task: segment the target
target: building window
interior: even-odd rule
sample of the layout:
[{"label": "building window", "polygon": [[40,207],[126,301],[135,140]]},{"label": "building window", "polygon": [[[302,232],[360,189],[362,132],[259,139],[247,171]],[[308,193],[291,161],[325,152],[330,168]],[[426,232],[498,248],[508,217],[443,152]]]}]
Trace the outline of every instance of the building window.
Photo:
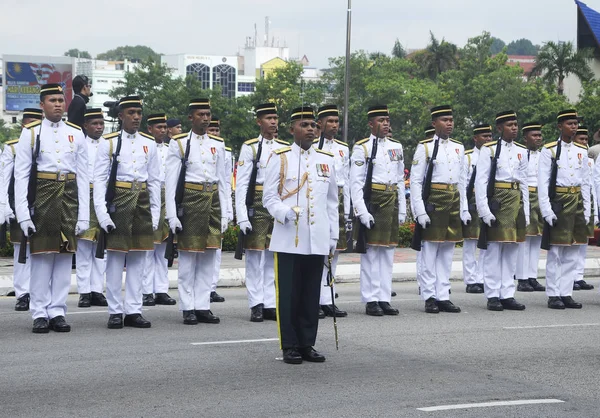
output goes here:
[{"label": "building window", "polygon": [[250,92],[250,93],[254,92],[255,84],[256,83],[248,82],[239,82],[237,91],[240,92]]},{"label": "building window", "polygon": [[186,66],[186,75],[191,75],[201,82],[201,87],[206,90],[210,89],[210,69],[207,65],[200,63],[194,63]]},{"label": "building window", "polygon": [[217,84],[221,86],[222,90],[222,97],[234,98],[236,93],[236,79],[237,73],[234,67],[226,64],[221,64],[213,67],[213,85]]}]

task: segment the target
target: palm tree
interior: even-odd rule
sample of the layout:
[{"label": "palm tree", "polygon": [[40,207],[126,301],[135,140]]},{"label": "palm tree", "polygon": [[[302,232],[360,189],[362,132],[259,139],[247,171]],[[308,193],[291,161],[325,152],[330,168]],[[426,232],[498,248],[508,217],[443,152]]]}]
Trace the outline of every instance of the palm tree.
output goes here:
[{"label": "palm tree", "polygon": [[425,50],[414,56],[415,61],[425,72],[432,80],[436,79],[438,75],[445,71],[456,68],[458,62],[457,57],[458,50],[457,46],[442,39],[441,42],[430,31],[430,43]]},{"label": "palm tree", "polygon": [[560,42],[556,43],[551,41],[544,44],[540,50],[536,58],[535,65],[530,76],[540,76],[548,85],[557,86],[557,91],[559,95],[564,95],[564,80],[568,75],[573,74],[579,78],[582,82],[591,80],[593,77],[593,73],[588,63],[588,59],[592,58],[593,54],[590,49],[575,50],[572,42]]}]

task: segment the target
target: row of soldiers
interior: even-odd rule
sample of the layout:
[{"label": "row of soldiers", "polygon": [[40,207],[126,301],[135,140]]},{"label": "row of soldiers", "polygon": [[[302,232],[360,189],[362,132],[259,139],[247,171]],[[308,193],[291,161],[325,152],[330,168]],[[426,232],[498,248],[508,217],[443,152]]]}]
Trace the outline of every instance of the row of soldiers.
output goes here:
[{"label": "row of soldiers", "polygon": [[[65,319],[71,255],[76,250],[81,305],[109,305],[109,328],[152,326],[141,314],[142,304],[176,304],[168,295],[167,253],[176,239],[179,253],[178,290],[184,324],[219,323],[219,318],[210,311],[210,302],[222,300],[215,290],[219,267],[222,234],[234,218],[231,185],[232,157],[222,138],[208,131],[217,128],[207,99],[193,99],[188,107],[191,130],[164,141],[168,125],[164,113],[147,116],[148,133],[140,132],[143,106],[138,96],[123,97],[119,103],[120,131],[101,137],[104,122],[100,108],[85,111],[86,138],[79,127],[61,121],[65,100],[60,85],[46,85],[40,91],[41,109],[33,122],[26,124],[18,142],[8,144],[3,155],[3,202],[11,230],[21,229],[28,239],[29,264],[15,266],[15,290],[19,270],[29,269],[33,333],[70,331]],[[406,220],[403,148],[392,137],[387,106],[371,106],[367,112],[371,136],[355,143],[351,156],[348,145],[335,138],[339,128],[339,113],[335,106],[295,109],[289,121],[294,144],[277,139],[278,116],[275,104],[267,103],[255,108],[260,137],[244,142],[238,163],[235,212],[246,257],[246,279],[251,321],[278,320],[285,362],[324,361],[324,357],[313,350],[319,314],[339,317],[347,315],[335,307],[331,292],[324,287],[335,272],[339,252],[345,249],[345,233],[350,228],[367,243],[361,256],[361,296],[369,316],[398,315],[399,311],[390,305],[394,250],[398,241],[398,226]],[[418,281],[426,312],[461,312],[450,300],[449,275],[455,244],[465,238],[466,271],[482,271],[482,279],[467,283],[470,292],[483,281],[489,310],[524,309],[514,298],[514,277],[519,255],[533,265],[539,239],[531,237],[529,246],[520,245],[532,220],[534,186],[527,183],[531,152],[514,141],[519,133],[515,112],[499,113],[495,125],[502,139],[482,145],[492,134],[490,126],[475,127],[477,150],[465,153],[462,143],[450,139],[454,122],[450,106],[432,108],[433,137],[419,143],[412,165],[410,204],[418,222]],[[589,168],[584,146],[573,143],[578,127],[576,111],[565,111],[557,119],[562,138],[544,148],[539,157],[539,211],[534,218],[539,231],[543,219],[551,226],[548,283],[549,307],[581,307],[571,297],[574,269],[567,263],[580,261],[580,225],[588,226],[590,200]],[[475,251],[471,243],[478,218],[485,233],[477,269],[473,264]],[[525,124],[524,133],[534,135],[541,144],[541,125]],[[126,261],[125,298],[121,298],[122,276]],[[106,274],[106,300],[101,293],[104,270]],[[540,288],[533,275],[522,280]],[[354,228],[350,220],[351,201],[355,218]],[[93,255],[103,254],[107,250],[106,262]],[[519,277],[530,274],[525,268]]]}]

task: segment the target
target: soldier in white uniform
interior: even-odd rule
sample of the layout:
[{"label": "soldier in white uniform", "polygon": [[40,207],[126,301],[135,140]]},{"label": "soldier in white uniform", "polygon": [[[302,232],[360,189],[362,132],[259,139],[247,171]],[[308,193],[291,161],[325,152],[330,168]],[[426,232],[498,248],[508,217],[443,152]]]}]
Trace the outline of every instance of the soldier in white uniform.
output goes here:
[{"label": "soldier in white uniform", "polygon": [[[106,268],[106,259],[95,258],[97,235],[100,230],[93,206],[93,183],[90,183],[90,228],[78,236],[78,242],[76,254],[76,277],[79,296],[78,307],[86,308],[92,306],[108,306],[108,302],[103,294],[104,282],[104,276]],[[84,116],[84,127],[86,134],[86,138],[88,154],[88,170],[90,181],[94,179],[94,166],[97,152],[104,129],[104,116],[101,108],[85,109]]]},{"label": "soldier in white uniform", "polygon": [[[63,90],[60,84],[46,84],[40,88],[40,99],[45,118],[25,126],[16,147],[15,174],[15,202],[17,218],[24,234],[29,237],[31,255],[30,308],[34,320],[32,332],[37,333],[48,333],[50,329],[59,332],[69,332],[71,328],[65,319],[67,298],[70,285],[72,256],[77,246],[76,236],[89,228],[89,184],[87,146],[80,127],[61,121],[66,106]],[[37,175],[35,201],[30,209],[28,202],[30,174],[34,158],[37,162]]]},{"label": "soldier in white uniform", "polygon": [[[233,222],[233,204],[232,187],[231,183],[233,171],[233,160],[231,147],[225,146],[225,162],[227,178],[227,214],[228,222]],[[215,272],[211,288],[210,299],[211,303],[218,302],[224,302],[225,298],[217,293],[216,291],[220,273],[222,252],[222,247],[216,250],[215,265]],[[220,126],[220,119],[213,116],[207,130],[208,134],[221,137]]]},{"label": "soldier in white uniform", "polygon": [[[559,112],[557,118],[560,135],[558,140],[545,145],[540,155],[538,176],[539,182],[538,190],[541,213],[550,228],[546,228],[549,247],[546,264],[546,291],[549,309],[581,309],[583,305],[572,298],[573,285],[577,275],[577,267],[580,256],[580,246],[588,243],[588,233],[587,226],[591,217],[590,184],[587,147],[573,142],[578,126],[577,110],[570,109]],[[600,182],[600,171],[597,164],[594,170],[594,182],[597,193]],[[556,184],[551,183],[553,161],[557,162]],[[555,196],[551,200],[550,188],[554,188]],[[543,235],[542,246],[545,240]]]},{"label": "soldier in white uniform", "polygon": [[[333,154],[334,159],[339,202],[339,235],[338,246],[332,259],[331,264],[332,275],[335,277],[338,260],[340,252],[347,249],[346,236],[346,226],[350,221],[350,196],[349,173],[349,160],[350,154],[348,144],[334,138],[339,128],[339,111],[335,105],[326,105],[319,108],[317,112],[317,122],[321,132],[320,137],[315,139],[313,145],[316,149],[321,149]],[[328,285],[328,268],[323,269],[320,297],[320,307],[325,316],[347,317],[347,312],[340,310],[333,303],[331,290]]]},{"label": "soldier in white uniform", "polygon": [[[210,295],[215,269],[216,250],[221,247],[222,235],[228,227],[227,208],[227,178],[225,166],[225,149],[223,139],[206,133],[211,117],[210,103],[208,99],[193,99],[188,106],[188,115],[193,130],[173,137],[167,159],[166,184],[166,211],[171,231],[177,234],[179,256],[178,279],[178,287],[180,299],[180,309],[183,313],[184,325],[194,325],[199,322],[216,324],[220,322],[219,317],[215,316],[210,309]],[[181,206],[177,207],[175,200],[182,162],[186,161],[186,170],[183,184],[184,190]]]},{"label": "soldier in white uniform", "polygon": [[[154,251],[154,231],[158,230],[160,217],[161,195],[160,170],[156,144],[153,137],[139,130],[142,117],[142,102],[138,96],[126,96],[119,101],[119,118],[122,123],[122,130],[106,135],[98,150],[94,171],[94,204],[97,217],[102,229],[106,232],[107,265],[106,274],[106,292],[108,303],[109,318],[107,326],[110,329],[119,329],[125,326],[140,328],[150,328],[152,324],[141,315],[142,301],[143,270],[148,252]],[[107,208],[106,195],[108,180],[114,158],[118,161],[116,174],[115,197],[110,208]],[[122,279],[125,261],[127,265],[125,283],[125,299],[121,297]]]},{"label": "soldier in white uniform", "polygon": [[[30,276],[31,270],[29,244],[27,242],[26,257],[26,264],[18,263],[18,258],[21,242],[22,232],[15,217],[14,163],[16,155],[16,147],[19,139],[6,142],[4,149],[0,157],[0,164],[2,168],[2,187],[0,197],[4,210],[0,213],[4,213],[4,221],[9,228],[10,234],[10,240],[13,245],[14,250],[13,259],[13,284],[15,292],[15,296],[17,300],[15,306],[15,311],[28,311],[30,303]],[[41,109],[27,108],[23,110],[22,127],[36,121],[41,121],[43,118],[43,113]]]},{"label": "soldier in white uniform", "polygon": [[[261,132],[258,138],[248,140],[242,145],[238,162],[235,196],[236,214],[237,223],[245,237],[245,258],[246,285],[248,297],[248,303],[251,310],[250,322],[261,322],[265,319],[270,320],[276,320],[276,308],[274,276],[274,264],[273,253],[269,250],[269,246],[273,224],[273,218],[263,206],[263,188],[267,163],[272,152],[290,144],[276,138],[278,120],[277,109],[274,103],[266,103],[255,106],[257,122]],[[248,208],[246,201],[252,170],[257,165],[255,194],[251,198],[253,203],[252,208]]]},{"label": "soldier in white uniform", "polygon": [[[496,127],[501,136],[500,140],[489,143],[481,150],[477,166],[475,189],[478,213],[483,222],[480,228],[487,228],[488,247],[483,256],[484,270],[483,277],[488,310],[496,311],[509,310],[524,310],[525,306],[514,299],[515,288],[514,279],[518,252],[518,243],[525,242],[525,228],[529,223],[529,207],[527,177],[527,149],[522,145],[514,142],[518,135],[518,125],[516,113],[512,110],[496,114]],[[497,166],[495,176],[490,176],[492,163],[495,158]],[[495,184],[489,188],[494,191],[492,196],[488,192],[488,185],[491,181]]]},{"label": "soldier in white uniform", "polygon": [[319,300],[322,272],[326,257],[335,252],[339,236],[338,219],[338,193],[333,155],[325,151],[312,148],[316,125],[312,108],[303,107],[292,110],[290,131],[294,137],[294,145],[276,150],[267,164],[263,204],[276,220],[269,249],[275,252],[275,265],[277,292],[277,317],[280,340],[280,347],[283,351],[283,361],[290,364],[298,364],[303,361],[324,362],[325,357],[313,349],[317,337]]},{"label": "soldier in white uniform", "polygon": [[463,224],[463,278],[466,288],[466,293],[484,293],[483,275],[482,250],[480,250],[478,259],[476,258],[477,246],[477,242],[479,235],[479,226],[474,189],[477,162],[482,146],[492,140],[492,126],[485,124],[474,126],[473,133],[474,148],[465,152],[465,161],[467,192],[466,191],[469,208],[469,212],[472,220],[466,225]]},{"label": "soldier in white uniform", "polygon": [[525,242],[519,244],[516,274],[516,279],[518,280],[517,291],[531,292],[534,291],[545,291],[545,287],[537,282],[539,260],[541,249],[541,237],[543,229],[543,218],[540,211],[538,196],[538,167],[540,153],[540,149],[543,143],[543,139],[541,130],[543,126],[538,122],[530,122],[523,125],[522,130],[527,151],[528,164],[527,177],[530,207],[529,222],[526,233]]},{"label": "soldier in white uniform", "polygon": [[[403,223],[406,217],[406,204],[404,182],[404,161],[402,145],[396,140],[387,138],[390,125],[389,111],[386,105],[376,105],[369,108],[367,112],[371,133],[370,137],[356,142],[352,152],[350,172],[351,195],[357,222],[354,231],[357,238],[360,227],[358,222],[367,228],[366,235],[367,248],[365,254],[361,254],[361,271],[360,275],[361,299],[366,305],[366,314],[371,316],[398,315],[399,311],[390,305],[394,253],[399,239],[399,224]],[[377,152],[373,167],[371,199],[369,207],[365,203],[363,191],[367,175],[368,161],[371,157],[373,144],[377,140]]]},{"label": "soldier in white uniform", "polygon": [[[585,262],[588,244],[580,245],[580,257],[578,258],[577,275],[574,284],[573,290],[590,290],[595,289],[593,285],[587,283],[584,279]],[[595,192],[593,182],[590,182],[590,206],[592,215],[588,224],[588,238],[593,238],[595,226],[598,224],[598,213],[596,193]],[[573,142],[588,147],[589,132],[587,127],[583,126],[579,126]],[[595,164],[593,159],[588,157],[588,164],[590,171],[590,178],[593,178],[594,168]]]},{"label": "soldier in white uniform", "polygon": [[[414,154],[411,173],[411,198],[416,220],[423,229],[419,278],[422,298],[425,302],[425,313],[437,313],[441,312],[459,313],[461,309],[450,301],[450,276],[455,243],[462,241],[462,225],[471,222],[466,196],[466,173],[464,161],[464,147],[461,143],[450,138],[454,125],[452,109],[448,104],[431,108],[432,125],[437,132],[432,139],[421,141]],[[429,164],[433,164],[431,184],[426,186],[426,174]],[[423,191],[425,187],[430,187],[430,195],[427,203],[423,199]]]},{"label": "soldier in white uniform", "polygon": [[168,263],[165,257],[166,242],[169,232],[169,225],[165,218],[165,183],[166,161],[169,150],[169,146],[165,141],[167,134],[167,119],[165,113],[155,113],[148,116],[146,120],[149,134],[156,143],[156,155],[158,159],[160,171],[159,176],[161,184],[161,209],[158,229],[154,233],[154,250],[148,252],[144,269],[142,290],[143,294],[143,306],[168,305],[175,305],[177,301],[168,294],[169,285],[168,270]]}]

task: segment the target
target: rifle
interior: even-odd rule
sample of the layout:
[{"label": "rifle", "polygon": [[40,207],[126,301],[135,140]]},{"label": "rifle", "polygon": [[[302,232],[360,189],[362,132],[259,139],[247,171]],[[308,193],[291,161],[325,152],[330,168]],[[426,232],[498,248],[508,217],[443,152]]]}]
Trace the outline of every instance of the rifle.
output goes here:
[{"label": "rifle", "polygon": [[333,287],[335,279],[332,272],[332,256],[330,253],[328,256],[328,262],[327,269],[328,267],[327,280],[327,284],[330,288],[331,294],[333,314],[334,334],[335,336],[336,350],[339,350],[338,330],[336,317],[337,317],[335,304],[335,300],[334,287]]},{"label": "rifle", "polygon": [[[245,198],[245,202],[247,209],[248,219],[251,219],[254,215],[254,207],[253,209],[257,174],[259,168],[261,155],[262,155],[262,149],[264,138],[259,142],[256,154],[256,159],[254,160],[246,194]],[[245,231],[240,230],[238,233],[238,239],[234,258],[238,260],[242,260],[243,256],[246,238]]]},{"label": "rifle", "polygon": [[[105,197],[108,213],[112,214],[116,212],[116,208],[113,202],[115,197],[116,180],[117,176],[118,160],[120,153],[122,141],[122,132],[121,130],[118,136],[116,150],[112,157],[112,161]],[[104,259],[104,253],[106,249],[106,240],[107,232],[100,230],[97,239],[97,244],[95,258]],[[109,233],[114,229],[111,225],[107,228]]]},{"label": "rifle", "polygon": [[[500,155],[501,149],[501,138],[497,142],[494,158],[493,157],[491,162],[490,171],[488,178],[487,191],[487,197],[490,210],[494,216],[496,215],[500,206],[499,202],[492,199],[495,191],[495,180],[497,169],[497,161]],[[488,232],[489,226],[482,220],[481,222],[480,233],[477,245],[478,249],[486,250],[488,247]],[[493,221],[492,223],[493,227],[497,221]]]},{"label": "rifle", "polygon": [[[191,147],[191,139],[192,133],[191,131],[187,141],[186,151],[184,155],[181,159],[181,167],[176,188],[175,196],[175,200],[177,215],[177,217],[181,219],[184,214],[183,204],[182,206],[185,188],[185,180],[187,168],[187,164]],[[167,240],[167,244],[165,252],[165,257],[168,261],[168,268],[173,265],[174,258],[178,257],[178,252],[177,245],[174,241],[175,234],[169,227],[169,234]],[[177,227],[176,232],[177,233],[181,232]]]},{"label": "rifle", "polygon": [[[369,213],[374,213],[377,208],[371,203],[372,189],[372,180],[374,165],[374,161],[376,158],[378,146],[379,132],[379,127],[376,136],[374,139],[370,156],[367,160],[367,172],[363,189],[363,199],[366,207]],[[365,254],[367,249],[367,227],[361,222],[359,226],[355,248],[356,253]],[[375,223],[371,221],[371,229]]]},{"label": "rifle", "polygon": [[[562,209],[562,205],[557,202],[553,202],[556,196],[556,187],[558,168],[558,160],[560,159],[561,151],[561,142],[559,139],[557,146],[555,157],[551,159],[551,171],[549,183],[548,195],[552,210],[557,215]],[[542,234],[541,248],[545,250],[550,250],[550,233],[552,226],[548,222],[544,221],[543,233]]]},{"label": "rifle", "polygon": [[[425,207],[426,213],[431,213],[434,209],[433,205],[428,202],[430,196],[433,171],[433,163],[436,159],[438,154],[440,138],[435,141],[433,152],[431,158],[428,163],[427,169],[424,182],[422,189],[422,197]],[[412,240],[411,241],[411,248],[416,251],[421,251],[423,228],[417,219],[415,223],[415,227]],[[428,222],[426,226],[430,226]]]},{"label": "rifle", "polygon": [[[40,140],[41,126],[40,128],[40,133],[38,133],[35,142],[35,150],[33,154],[32,162],[30,170],[30,175],[28,183],[28,190],[27,195],[28,205],[31,221],[34,221],[35,204],[37,189],[37,183],[38,165],[37,158],[39,157],[40,149]],[[32,236],[34,232],[32,228],[29,228],[27,236],[23,233],[19,250],[18,259],[18,263],[22,264],[26,264],[26,250],[28,238]]]}]

